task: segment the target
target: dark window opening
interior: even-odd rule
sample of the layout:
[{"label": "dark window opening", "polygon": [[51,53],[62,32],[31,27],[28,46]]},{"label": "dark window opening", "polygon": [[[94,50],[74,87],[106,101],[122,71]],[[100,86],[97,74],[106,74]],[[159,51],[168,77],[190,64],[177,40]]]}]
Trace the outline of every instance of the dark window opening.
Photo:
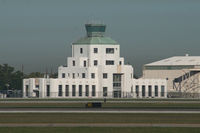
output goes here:
[{"label": "dark window opening", "polygon": [[59,85],[58,96],[62,96],[62,85]]},{"label": "dark window opening", "polygon": [[83,48],[80,48],[80,52],[82,55],[83,51]]},{"label": "dark window opening", "polygon": [[94,48],[94,53],[98,53],[98,48]]},{"label": "dark window opening", "polygon": [[86,85],[85,88],[85,96],[89,96],[89,85]]},{"label": "dark window opening", "polygon": [[69,96],[69,85],[66,85],[65,88],[65,96]]},{"label": "dark window opening", "polygon": [[114,65],[114,61],[112,60],[106,60],[106,65]]},{"label": "dark window opening", "polygon": [[47,89],[46,94],[48,98],[50,95],[50,85],[47,85],[46,88]]},{"label": "dark window opening", "polygon": [[107,73],[103,73],[103,78],[106,79],[107,79]]},{"label": "dark window opening", "polygon": [[114,48],[106,48],[106,53],[109,54],[113,54],[114,52]]},{"label": "dark window opening", "polygon": [[97,66],[98,65],[98,61],[96,60],[94,60],[94,66]]},{"label": "dark window opening", "polygon": [[94,85],[92,85],[92,96],[96,96],[96,86]]}]

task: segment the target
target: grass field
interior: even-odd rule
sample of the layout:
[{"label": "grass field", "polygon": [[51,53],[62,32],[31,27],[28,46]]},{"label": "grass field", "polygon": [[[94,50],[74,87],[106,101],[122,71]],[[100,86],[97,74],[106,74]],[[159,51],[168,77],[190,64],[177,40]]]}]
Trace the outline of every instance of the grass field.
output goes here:
[{"label": "grass field", "polygon": [[166,123],[187,124],[200,124],[200,114],[112,114],[92,113],[42,113],[7,113],[3,114],[4,113],[0,114],[0,123],[51,123]]},{"label": "grass field", "polygon": [[[164,102],[159,102],[157,103],[104,103],[102,104],[102,108],[137,108],[151,108],[155,109],[159,108],[168,109],[200,109],[200,103],[182,103]],[[4,108],[7,107],[11,108],[15,107],[22,108],[20,107],[35,108],[43,107],[46,108],[83,108],[85,107],[85,103],[51,103],[47,103],[43,102],[45,103],[0,103],[0,108]]]},{"label": "grass field", "polygon": [[42,127],[35,127],[37,128],[31,127],[11,127],[13,128],[7,127],[1,127],[0,130],[1,133],[199,133],[200,129],[200,128],[162,128],[152,127],[154,128],[148,127],[143,127],[131,128],[127,127],[125,128],[121,127],[117,128],[107,127],[103,128],[95,127],[77,127],[73,128],[69,127],[64,128],[60,127],[52,127],[48,128]]}]

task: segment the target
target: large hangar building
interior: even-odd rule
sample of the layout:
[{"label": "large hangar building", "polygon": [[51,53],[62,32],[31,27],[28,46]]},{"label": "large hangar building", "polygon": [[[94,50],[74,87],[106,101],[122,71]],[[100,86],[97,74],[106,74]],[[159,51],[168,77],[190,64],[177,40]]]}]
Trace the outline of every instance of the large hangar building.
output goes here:
[{"label": "large hangar building", "polygon": [[189,93],[193,93],[193,95],[199,96],[200,90],[200,56],[190,56],[187,54],[184,56],[176,56],[158,61],[148,64],[144,65],[143,70],[143,78],[154,79],[165,79],[167,80],[168,92],[182,92],[186,94]]}]

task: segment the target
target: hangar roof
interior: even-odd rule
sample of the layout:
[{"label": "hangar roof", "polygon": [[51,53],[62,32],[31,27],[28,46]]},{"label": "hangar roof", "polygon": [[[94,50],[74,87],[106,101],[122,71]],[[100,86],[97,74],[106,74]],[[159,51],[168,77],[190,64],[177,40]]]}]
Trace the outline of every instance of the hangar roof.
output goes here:
[{"label": "hangar roof", "polygon": [[144,66],[191,66],[200,65],[200,56],[191,56],[185,55],[187,56],[176,56],[165,59],[158,61],[147,64]]}]

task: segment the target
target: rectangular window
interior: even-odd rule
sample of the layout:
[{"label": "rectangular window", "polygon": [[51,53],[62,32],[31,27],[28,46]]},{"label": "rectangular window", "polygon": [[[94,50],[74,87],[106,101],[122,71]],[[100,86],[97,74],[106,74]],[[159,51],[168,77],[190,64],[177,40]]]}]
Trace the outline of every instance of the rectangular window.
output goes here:
[{"label": "rectangular window", "polygon": [[84,67],[86,67],[86,61],[84,61]]},{"label": "rectangular window", "polygon": [[98,48],[94,48],[94,53],[98,53]]},{"label": "rectangular window", "polygon": [[106,79],[107,79],[107,73],[103,73],[103,78]]},{"label": "rectangular window", "polygon": [[83,48],[80,48],[80,52],[82,55],[83,51]]},{"label": "rectangular window", "polygon": [[73,59],[73,66],[75,66],[75,61]]},{"label": "rectangular window", "polygon": [[92,85],[92,96],[96,96],[96,86],[94,85]]},{"label": "rectangular window", "polygon": [[106,97],[107,97],[107,87],[103,87],[103,96]]},{"label": "rectangular window", "polygon": [[137,98],[139,95],[139,85],[136,85],[135,88],[137,90],[135,90]]},{"label": "rectangular window", "polygon": [[158,97],[158,87],[159,86],[155,85],[155,97]]},{"label": "rectangular window", "polygon": [[89,94],[89,85],[86,85],[85,88],[85,96],[87,96],[88,98]]},{"label": "rectangular window", "polygon": [[148,96],[151,97],[152,95],[152,86],[150,84],[148,87]]},{"label": "rectangular window", "polygon": [[29,85],[26,85],[26,95],[28,98],[29,94]]},{"label": "rectangular window", "polygon": [[113,54],[114,52],[114,48],[106,48],[106,54]]},{"label": "rectangular window", "polygon": [[76,85],[72,85],[72,96],[76,96]]},{"label": "rectangular window", "polygon": [[69,96],[69,85],[66,85],[65,88],[65,96]]},{"label": "rectangular window", "polygon": [[121,74],[113,74],[113,82],[117,82],[117,83],[121,82]]},{"label": "rectangular window", "polygon": [[58,96],[62,96],[62,85],[59,85],[58,92]]},{"label": "rectangular window", "polygon": [[95,77],[95,73],[91,73],[91,78],[94,79]]},{"label": "rectangular window", "polygon": [[82,85],[79,85],[79,96],[82,96]]},{"label": "rectangular window", "polygon": [[46,96],[49,97],[50,95],[50,85],[47,85],[46,88]]},{"label": "rectangular window", "polygon": [[65,78],[65,73],[62,73],[62,78]]},{"label": "rectangular window", "polygon": [[82,78],[85,78],[85,73],[82,73]]},{"label": "rectangular window", "polygon": [[106,65],[114,65],[114,61],[112,60],[106,60]]},{"label": "rectangular window", "polygon": [[119,87],[121,87],[121,83],[113,83],[113,87],[121,88]]},{"label": "rectangular window", "polygon": [[119,61],[119,65],[123,64],[121,63],[123,62]]},{"label": "rectangular window", "polygon": [[164,97],[165,91],[165,86],[163,84],[161,87],[161,97]]},{"label": "rectangular window", "polygon": [[98,65],[98,61],[96,60],[94,60],[94,66],[97,66]]},{"label": "rectangular window", "polygon": [[73,80],[75,77],[75,73],[73,73]]},{"label": "rectangular window", "polygon": [[142,96],[145,97],[145,85],[142,85]]}]

